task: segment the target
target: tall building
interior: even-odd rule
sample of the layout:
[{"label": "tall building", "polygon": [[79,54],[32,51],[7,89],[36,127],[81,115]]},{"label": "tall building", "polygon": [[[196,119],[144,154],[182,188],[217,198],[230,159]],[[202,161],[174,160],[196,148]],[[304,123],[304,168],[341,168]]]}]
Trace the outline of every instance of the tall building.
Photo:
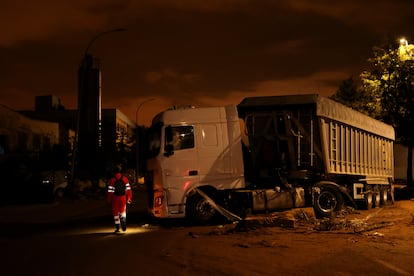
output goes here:
[{"label": "tall building", "polygon": [[77,132],[78,130],[76,153],[77,165],[75,168],[75,177],[94,179],[98,179],[103,166],[102,161],[102,128],[101,93],[101,76],[99,60],[93,58],[92,55],[87,54],[82,61],[78,73],[78,105]]}]

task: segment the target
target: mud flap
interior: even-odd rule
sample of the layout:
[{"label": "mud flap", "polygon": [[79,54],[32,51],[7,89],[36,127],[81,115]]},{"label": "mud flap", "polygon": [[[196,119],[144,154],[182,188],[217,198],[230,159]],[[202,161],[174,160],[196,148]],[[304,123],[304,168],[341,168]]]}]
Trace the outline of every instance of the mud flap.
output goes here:
[{"label": "mud flap", "polygon": [[201,195],[212,207],[225,217],[230,221],[234,222],[237,221],[241,221],[242,219],[242,218],[235,214],[229,211],[215,203],[210,197],[201,190],[197,188],[195,188],[195,191]]}]

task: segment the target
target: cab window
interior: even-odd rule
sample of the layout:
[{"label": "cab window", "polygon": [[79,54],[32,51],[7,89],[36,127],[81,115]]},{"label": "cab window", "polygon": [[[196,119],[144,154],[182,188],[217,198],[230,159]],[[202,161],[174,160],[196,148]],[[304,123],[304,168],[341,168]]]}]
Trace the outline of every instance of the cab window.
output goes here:
[{"label": "cab window", "polygon": [[170,142],[167,141],[166,145],[167,144],[172,144],[174,148],[174,150],[180,150],[185,149],[194,148],[194,130],[193,126],[172,126],[171,129],[172,137],[172,141]]}]

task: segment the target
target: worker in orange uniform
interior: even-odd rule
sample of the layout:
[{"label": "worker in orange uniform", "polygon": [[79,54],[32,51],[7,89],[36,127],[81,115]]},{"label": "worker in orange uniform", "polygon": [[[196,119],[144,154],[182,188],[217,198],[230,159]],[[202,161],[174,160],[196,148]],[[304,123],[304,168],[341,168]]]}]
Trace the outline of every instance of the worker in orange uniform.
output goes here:
[{"label": "worker in orange uniform", "polygon": [[108,181],[107,194],[107,198],[108,202],[112,205],[112,212],[114,217],[115,227],[115,233],[120,232],[120,225],[122,230],[126,232],[126,204],[130,204],[132,201],[132,192],[130,184],[128,178],[121,173],[121,168],[117,165],[114,170],[114,176]]}]

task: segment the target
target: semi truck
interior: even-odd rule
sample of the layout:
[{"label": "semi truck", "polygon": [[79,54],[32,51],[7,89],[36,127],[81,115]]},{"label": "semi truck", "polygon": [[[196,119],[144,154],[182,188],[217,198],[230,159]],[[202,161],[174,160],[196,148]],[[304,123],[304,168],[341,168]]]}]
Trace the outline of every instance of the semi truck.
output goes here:
[{"label": "semi truck", "polygon": [[393,180],[394,170],[393,146],[395,135],[393,127],[367,116],[319,94],[247,97],[238,104],[218,107],[176,107],[163,111],[155,116],[148,131],[148,152],[146,179],[149,195],[149,212],[157,218],[187,218],[196,223],[209,223],[221,216],[234,221],[244,219],[247,215],[308,206],[312,207],[317,218],[331,217],[347,207],[355,208],[373,208],[393,202]]}]

